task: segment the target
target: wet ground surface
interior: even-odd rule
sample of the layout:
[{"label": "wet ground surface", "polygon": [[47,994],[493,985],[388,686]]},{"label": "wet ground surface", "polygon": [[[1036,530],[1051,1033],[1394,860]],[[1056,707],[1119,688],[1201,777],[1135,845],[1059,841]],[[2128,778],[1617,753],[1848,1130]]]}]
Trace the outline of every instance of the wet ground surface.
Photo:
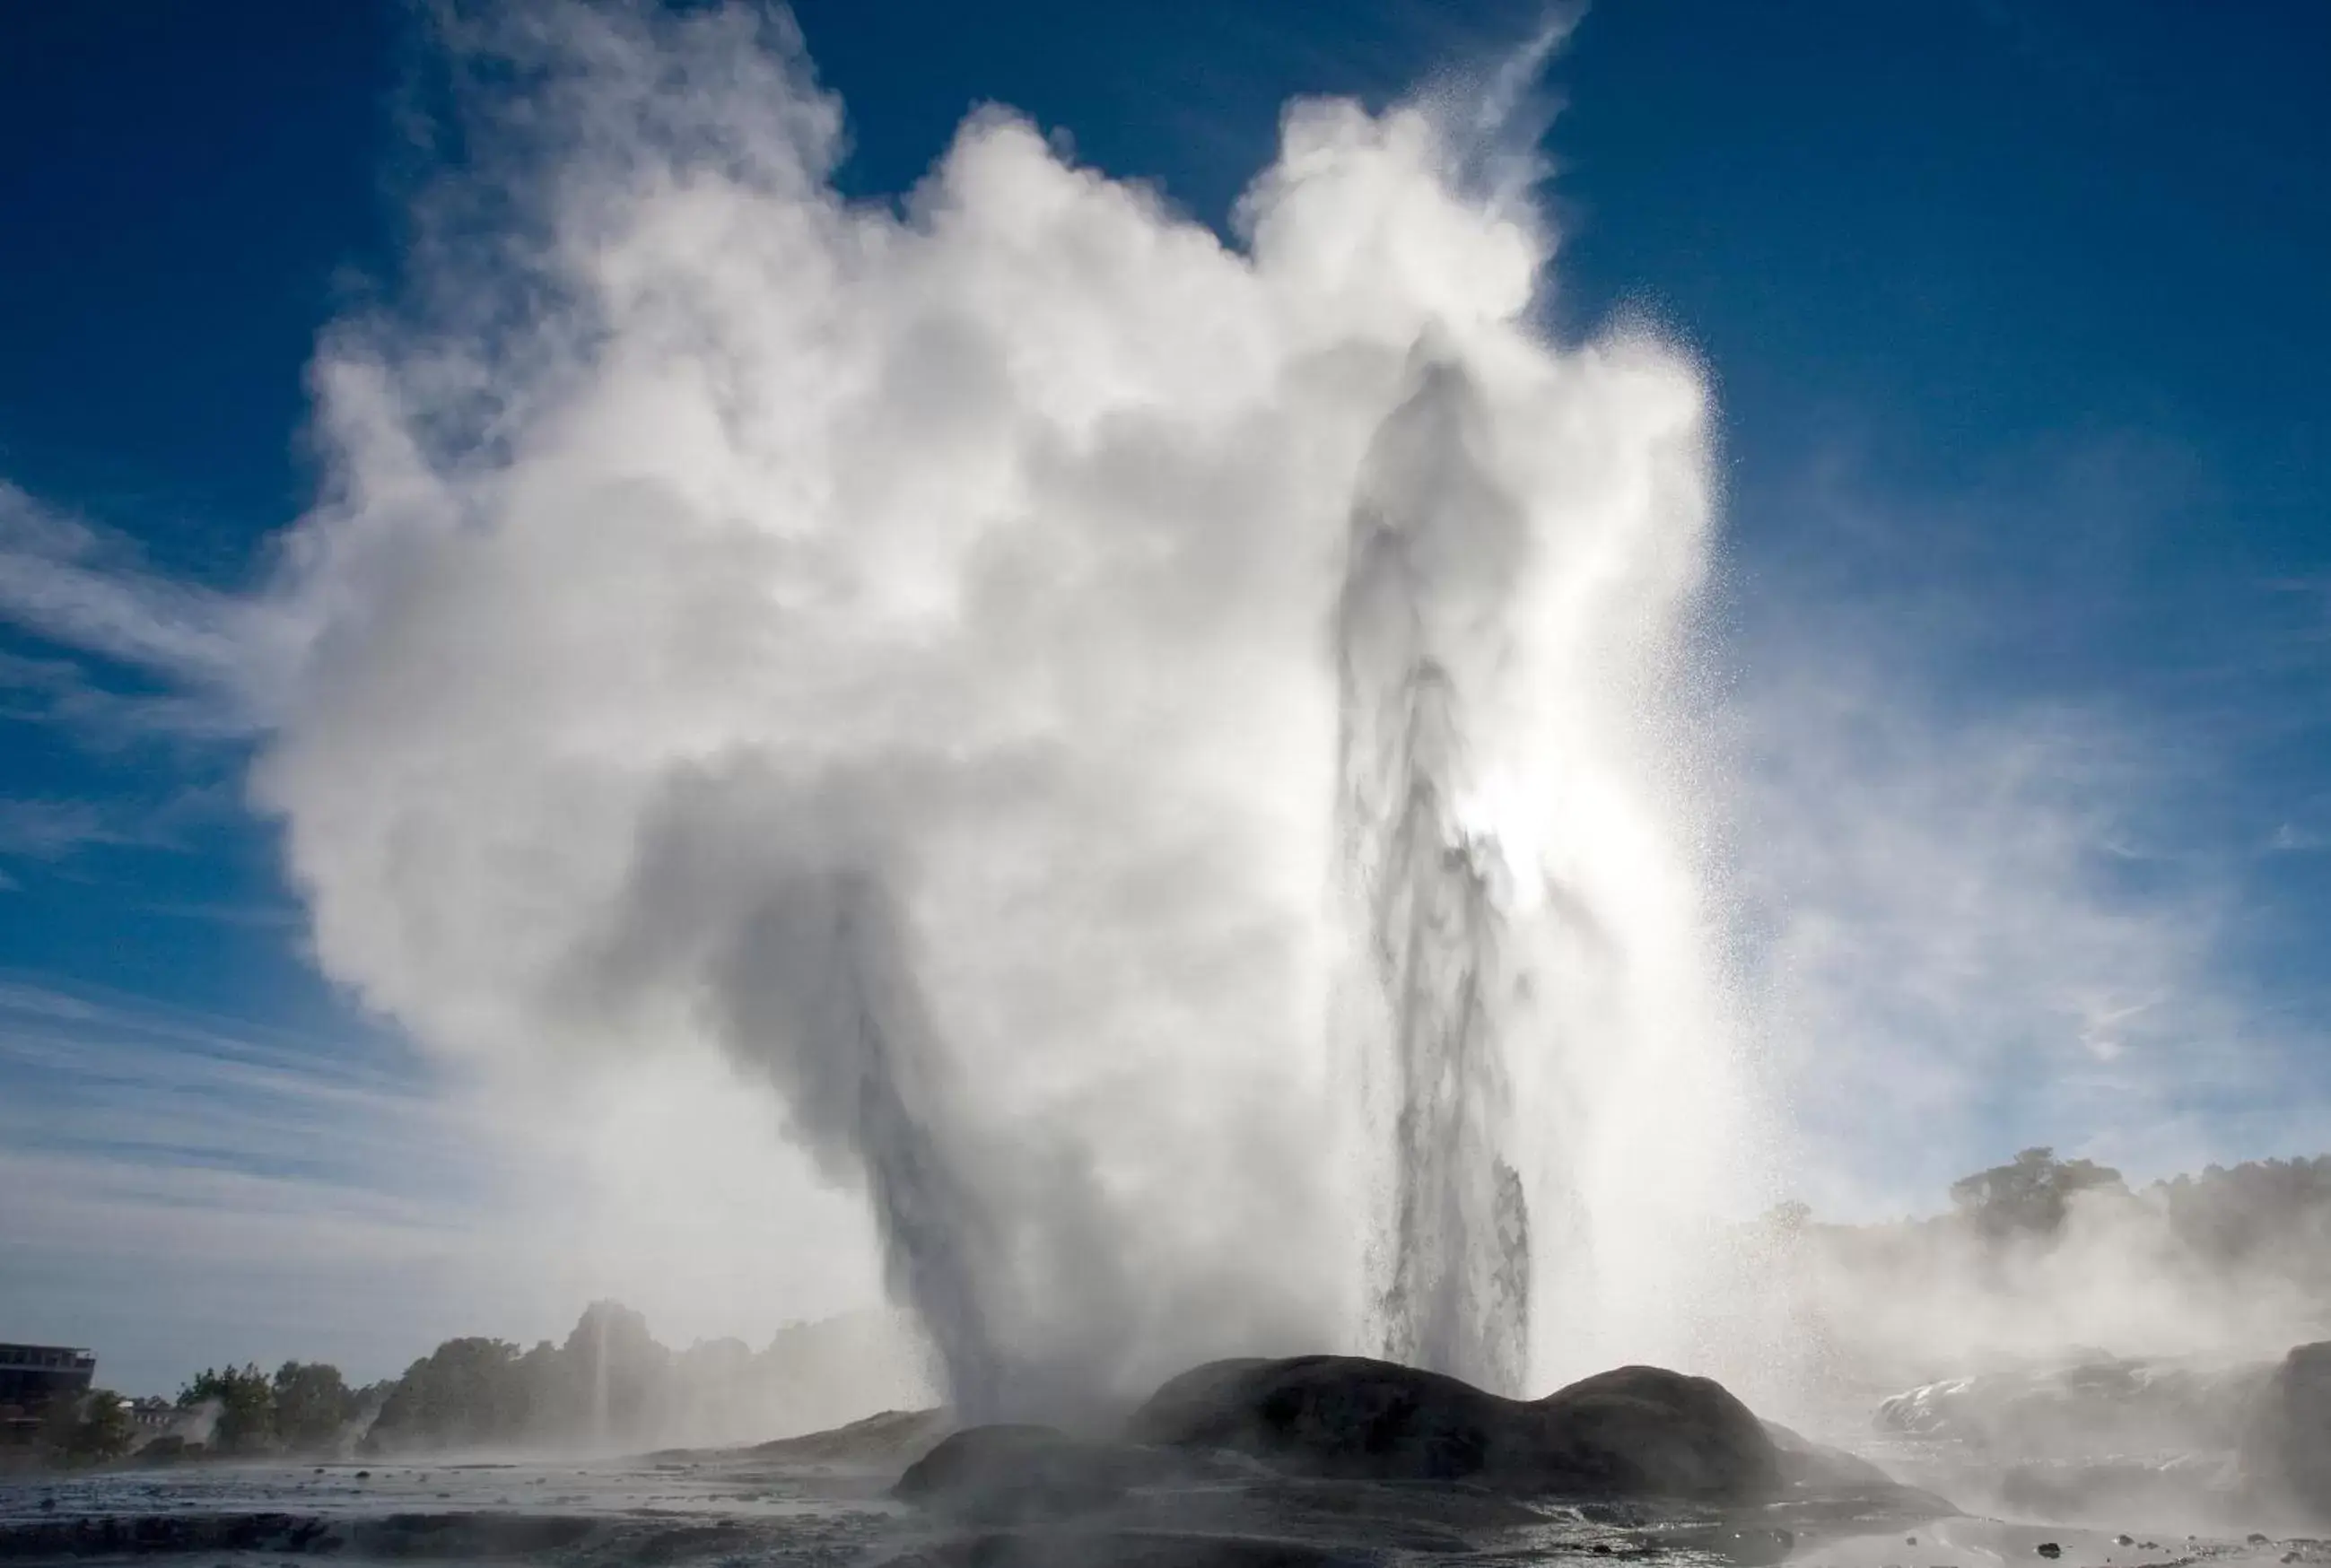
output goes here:
[{"label": "wet ground surface", "polygon": [[653,1457],[629,1459],[267,1467],[208,1464],[0,1481],[0,1559],[19,1563],[189,1556],[212,1563],[313,1560],[671,1563],[738,1561],[810,1564],[858,1563],[904,1512],[881,1496],[889,1477]]},{"label": "wet ground surface", "polygon": [[0,1559],[15,1563],[175,1561],[211,1568],[301,1568],[318,1563],[557,1563],[560,1568],[880,1564],[1016,1568],[1140,1563],[1144,1568],[1568,1563],[1803,1564],[1806,1568],[2275,1568],[2331,1563],[2331,1543],[2146,1532],[2134,1516],[2125,1530],[2074,1529],[1964,1516],[1904,1518],[1899,1499],[1833,1495],[1723,1513],[1630,1505],[1525,1505],[1463,1487],[1290,1482],[1276,1479],[1137,1494],[1104,1515],[1051,1520],[941,1518],[888,1499],[895,1469],[779,1462],[748,1453],[652,1455],[621,1460],[250,1467],[217,1464],[0,1479]]},{"label": "wet ground surface", "polygon": [[285,1510],[338,1517],[397,1513],[492,1510],[602,1516],[682,1516],[775,1517],[830,1512],[838,1498],[862,1493],[865,1506],[884,1509],[881,1476],[689,1457],[650,1456],[623,1459],[418,1464],[378,1461],[314,1466],[243,1466],[223,1463],[185,1463],[150,1469],[121,1469],[0,1481],[0,1527],[61,1513],[125,1516]]}]

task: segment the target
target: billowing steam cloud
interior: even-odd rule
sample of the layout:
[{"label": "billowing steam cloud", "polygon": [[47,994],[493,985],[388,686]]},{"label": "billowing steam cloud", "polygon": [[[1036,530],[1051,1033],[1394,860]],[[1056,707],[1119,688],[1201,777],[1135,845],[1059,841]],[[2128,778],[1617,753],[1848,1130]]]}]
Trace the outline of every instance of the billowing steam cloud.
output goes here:
[{"label": "billowing steam cloud", "polygon": [[1553,235],[1537,213],[1460,175],[1482,161],[1444,113],[1299,103],[1227,245],[1144,190],[1070,165],[1026,122],[983,111],[900,208],[848,204],[830,186],[842,122],[781,16],[544,3],[452,29],[465,156],[423,205],[408,306],[332,332],[315,372],[329,495],[288,539],[266,641],[299,651],[269,681],[259,797],[283,818],[324,965],[449,1058],[513,1082],[715,1050],[775,1090],[773,1111],[827,1176],[867,1193],[894,1293],[924,1320],[953,1396],[977,1414],[1109,1397],[1209,1353],[1377,1345],[1515,1387],[1632,1355],[1705,1365],[1692,1224],[1765,1196],[1743,1164],[1755,1129],[1702,885],[1694,767],[1678,678],[1711,529],[1705,393],[1690,364],[1640,334],[1559,348],[1532,317]]}]

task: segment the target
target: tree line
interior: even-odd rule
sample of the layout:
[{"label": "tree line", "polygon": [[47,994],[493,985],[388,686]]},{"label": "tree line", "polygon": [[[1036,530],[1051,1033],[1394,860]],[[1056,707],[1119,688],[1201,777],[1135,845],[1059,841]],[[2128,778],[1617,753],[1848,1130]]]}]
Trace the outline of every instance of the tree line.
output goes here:
[{"label": "tree line", "polygon": [[1996,1242],[2045,1242],[2064,1234],[2078,1206],[2096,1216],[2149,1228],[2175,1252],[2202,1264],[2230,1270],[2265,1268],[2303,1281],[2331,1283],[2331,1155],[2243,1163],[2231,1168],[2212,1164],[2197,1175],[2183,1174],[2133,1189],[2117,1170],[2084,1159],[2061,1159],[2045,1146],[2024,1149],[2009,1163],[1965,1177],[1951,1186],[1952,1212],[1943,1221]]},{"label": "tree line", "polygon": [[[161,1435],[146,1445],[155,1457],[190,1450],[234,1457],[327,1454],[342,1447],[351,1429],[381,1405],[395,1384],[385,1382],[365,1389],[351,1389],[338,1368],[327,1364],[290,1361],[271,1375],[255,1364],[205,1369],[183,1385],[174,1404],[182,1420],[172,1424],[191,1430]],[[69,1464],[96,1463],[121,1457],[138,1447],[142,1432],[130,1402],[111,1390],[93,1389],[77,1397],[55,1401],[45,1412],[39,1441],[50,1459]]]},{"label": "tree line", "polygon": [[1821,1222],[1801,1203],[1774,1211],[1753,1246],[1771,1288],[1767,1297],[1810,1370],[1836,1393],[1860,1396],[1982,1370],[2071,1354],[2233,1361],[2279,1358],[2293,1345],[2331,1338],[2331,1156],[2250,1162],[2136,1185],[2109,1165],[2036,1146],[1951,1184],[1949,1209],[1927,1217],[1862,1224]]},{"label": "tree line", "polygon": [[[732,1338],[672,1350],[654,1341],[642,1315],[610,1301],[592,1305],[563,1342],[517,1343],[476,1335],[448,1339],[395,1378],[357,1388],[329,1364],[288,1361],[271,1373],[251,1364],[205,1369],[178,1391],[179,1431],[147,1445],[146,1452],[243,1458],[392,1455],[451,1449],[635,1445],[671,1440],[746,1440],[838,1424],[879,1405],[926,1400],[911,1345],[882,1314],[789,1327],[758,1353]],[[1907,1288],[1957,1268],[1967,1255],[2045,1253],[2080,1224],[2099,1224],[2127,1245],[2244,1283],[2281,1280],[2308,1298],[2331,1303],[2331,1155],[2218,1166],[2134,1189],[2113,1168],[2038,1146],[1953,1183],[1949,1212],[1928,1219],[1871,1226],[1820,1225],[1802,1204],[1783,1205],[1767,1221],[1813,1242],[1850,1273]],[[81,1465],[120,1458],[144,1436],[121,1397],[102,1390],[51,1407],[39,1441],[52,1461]]]},{"label": "tree line", "polygon": [[2096,1215],[2152,1225],[2179,1253],[2229,1269],[2260,1263],[2331,1280],[2331,1155],[2247,1162],[2230,1168],[2212,1164],[2198,1174],[2181,1174],[2133,1189],[2118,1170],[2082,1158],[2060,1159],[2050,1146],[2022,1149],[2008,1163],[1958,1179],[1949,1189],[1950,1209],[1936,1217],[1869,1225],[1819,1224],[1810,1206],[1793,1201],[1778,1205],[1765,1215],[1766,1226],[1790,1231],[1817,1229],[1839,1234],[1936,1233],[2007,1245],[2043,1245],[2064,1235],[2078,1208]]},{"label": "tree line", "polygon": [[205,1368],[179,1389],[170,1431],[153,1438],[133,1420],[128,1402],[104,1389],[51,1406],[40,1442],[48,1460],[67,1465],[104,1462],[137,1449],[147,1459],[360,1458],[450,1449],[649,1446],[678,1437],[712,1440],[755,1440],[834,1424],[866,1413],[866,1401],[915,1403],[928,1397],[918,1364],[900,1377],[899,1362],[919,1357],[890,1315],[866,1314],[782,1328],[762,1352],[729,1338],[673,1350],[655,1341],[642,1315],[612,1301],[590,1306],[563,1342],[539,1341],[528,1349],[504,1339],[469,1335],[444,1341],[395,1379],[353,1387],[332,1364],[289,1361],[271,1374],[254,1364]]}]

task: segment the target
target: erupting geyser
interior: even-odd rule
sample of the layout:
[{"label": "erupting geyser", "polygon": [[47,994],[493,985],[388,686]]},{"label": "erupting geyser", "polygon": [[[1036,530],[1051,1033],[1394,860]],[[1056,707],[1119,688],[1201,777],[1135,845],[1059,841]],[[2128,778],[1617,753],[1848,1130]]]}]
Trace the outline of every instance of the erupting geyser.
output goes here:
[{"label": "erupting geyser", "polygon": [[1529,1270],[1527,1200],[1505,1149],[1511,1110],[1501,993],[1508,986],[1496,843],[1476,835],[1458,816],[1469,783],[1468,699],[1503,654],[1501,603],[1524,563],[1526,519],[1479,466],[1479,399],[1464,368],[1421,348],[1414,388],[1386,421],[1363,462],[1353,514],[1347,572],[1336,622],[1342,709],[1339,847],[1364,921],[1368,963],[1380,984],[1394,1095],[1389,1276],[1380,1303],[1385,1354],[1497,1391],[1518,1392],[1527,1377]]},{"label": "erupting geyser", "polygon": [[315,372],[330,494],[288,540],[281,579],[249,624],[271,664],[260,797],[282,815],[324,965],[527,1116],[595,1077],[622,1081],[594,1145],[606,1159],[693,1156],[702,1115],[643,1118],[666,1085],[722,1070],[774,1087],[807,1167],[866,1193],[893,1293],[924,1320],[952,1396],[976,1418],[1124,1398],[1209,1355],[1365,1347],[1516,1393],[1632,1358],[1714,1370],[1696,1224],[1756,1203],[1746,1090],[1708,901],[1687,658],[1712,519],[1705,391],[1690,363],[1646,332],[1556,345],[1535,311],[1552,231],[1513,189],[1477,189],[1484,132],[1434,109],[1297,103],[1226,243],[1146,190],[1074,166],[1029,124],[983,110],[902,204],[851,204],[832,188],[842,123],[781,15],[545,2],[448,24],[466,156],[423,203],[405,306],[337,328]]}]

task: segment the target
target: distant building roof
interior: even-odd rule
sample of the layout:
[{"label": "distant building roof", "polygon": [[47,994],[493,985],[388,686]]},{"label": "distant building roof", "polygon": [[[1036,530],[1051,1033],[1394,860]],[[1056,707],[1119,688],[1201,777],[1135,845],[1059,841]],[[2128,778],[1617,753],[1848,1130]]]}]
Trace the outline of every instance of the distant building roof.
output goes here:
[{"label": "distant building roof", "polygon": [[0,1344],[0,1414],[16,1425],[54,1399],[77,1396],[93,1383],[96,1361],[93,1353],[79,1347]]}]

